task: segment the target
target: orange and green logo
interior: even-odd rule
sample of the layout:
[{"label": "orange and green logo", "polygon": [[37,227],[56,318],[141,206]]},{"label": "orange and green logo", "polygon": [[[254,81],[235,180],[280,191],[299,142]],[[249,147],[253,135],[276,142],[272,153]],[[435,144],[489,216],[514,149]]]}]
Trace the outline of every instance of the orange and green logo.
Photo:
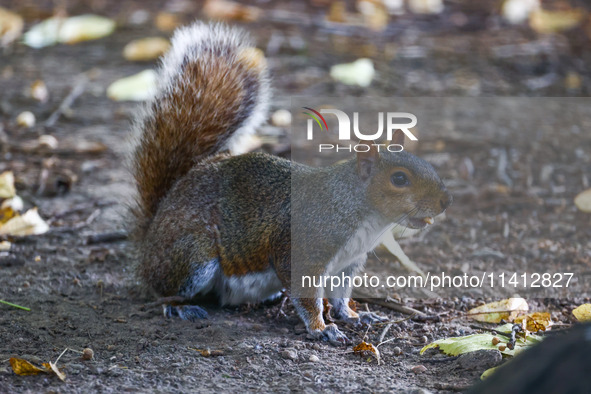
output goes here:
[{"label": "orange and green logo", "polygon": [[[312,112],[313,113],[307,112],[302,112],[305,114],[313,118],[320,127],[322,132],[323,131],[325,126],[326,130],[327,132],[328,128],[327,123],[323,116],[317,111],[309,107],[302,107],[302,108]],[[322,122],[324,125],[324,127],[323,127]],[[320,120],[322,120],[321,124]]]}]

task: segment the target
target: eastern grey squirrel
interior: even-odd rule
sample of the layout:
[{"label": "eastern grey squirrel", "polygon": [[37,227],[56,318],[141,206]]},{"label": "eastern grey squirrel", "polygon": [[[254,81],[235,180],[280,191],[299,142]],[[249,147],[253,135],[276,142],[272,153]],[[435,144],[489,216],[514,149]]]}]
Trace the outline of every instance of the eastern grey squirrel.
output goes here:
[{"label": "eastern grey squirrel", "polygon": [[[383,232],[397,222],[411,228],[422,228],[450,205],[452,198],[432,166],[425,161],[406,152],[395,153],[379,152],[375,146],[351,160],[325,168],[313,168],[263,153],[251,153],[232,157],[227,151],[238,136],[251,132],[265,120],[269,97],[267,70],[264,56],[240,30],[197,22],[175,31],[170,52],[163,58],[157,94],[148,104],[136,123],[139,135],[133,158],[133,170],[138,192],[137,205],[133,210],[136,218],[135,241],[139,257],[138,274],[145,283],[163,297],[179,296],[187,300],[189,305],[165,305],[165,314],[191,320],[206,317],[206,311],[194,304],[203,294],[215,295],[222,304],[233,305],[264,300],[291,286],[292,242],[291,236],[292,180],[313,186],[313,195],[299,196],[305,212],[308,198],[315,201],[314,210],[306,213],[315,226],[304,232],[300,241],[308,247],[295,259],[318,274],[356,273],[363,268],[367,255]],[[333,324],[326,324],[323,318],[322,289],[311,298],[290,297],[298,313],[314,337],[339,343],[347,342],[346,336]],[[335,320],[370,323],[384,318],[368,312],[355,313],[349,306],[350,288],[345,288],[339,297],[330,299]],[[315,249],[320,233],[330,234],[330,247]],[[400,144],[405,136],[398,132],[395,137]],[[327,272],[330,266],[340,272]]]}]

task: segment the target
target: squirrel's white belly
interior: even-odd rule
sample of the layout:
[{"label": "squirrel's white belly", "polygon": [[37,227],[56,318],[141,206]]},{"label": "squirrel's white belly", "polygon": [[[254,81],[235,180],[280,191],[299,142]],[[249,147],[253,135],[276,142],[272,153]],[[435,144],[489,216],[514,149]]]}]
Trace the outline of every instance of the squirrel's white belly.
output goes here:
[{"label": "squirrel's white belly", "polygon": [[220,272],[219,279],[216,286],[216,290],[219,296],[222,305],[237,305],[249,302],[258,302],[266,300],[273,297],[282,290],[282,285],[274,269],[270,268],[264,271],[246,274],[246,275],[227,277]]},{"label": "squirrel's white belly", "polygon": [[274,269],[270,268],[261,272],[250,273],[245,275],[225,276],[217,259],[213,259],[207,262],[193,266],[193,274],[179,292],[179,295],[190,298],[211,293],[218,295],[221,305],[237,305],[249,302],[260,302],[271,298],[281,291],[283,287]]},{"label": "squirrel's white belly", "polygon": [[352,266],[354,270],[361,269],[367,258],[367,253],[376,247],[385,231],[389,231],[394,224],[385,224],[377,218],[368,218],[362,223],[354,234],[344,246],[334,257],[329,264],[326,272],[330,275],[338,274]]}]

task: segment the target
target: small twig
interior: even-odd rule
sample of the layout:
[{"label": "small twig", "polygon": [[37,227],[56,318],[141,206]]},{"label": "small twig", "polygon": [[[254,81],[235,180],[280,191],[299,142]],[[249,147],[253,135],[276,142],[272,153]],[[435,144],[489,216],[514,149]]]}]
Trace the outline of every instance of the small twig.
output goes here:
[{"label": "small twig", "polygon": [[58,357],[54,363],[55,364],[57,364],[60,359],[65,353],[66,351],[70,350],[69,348],[65,348],[64,350]]},{"label": "small twig", "polygon": [[129,234],[124,230],[119,230],[117,231],[109,232],[89,235],[86,240],[86,244],[89,245],[101,243],[106,243],[122,241],[128,239]]},{"label": "small twig", "polygon": [[27,311],[29,311],[32,309],[25,307],[12,303],[2,300],[0,300],[0,303],[3,304],[20,309]]},{"label": "small twig", "polygon": [[378,340],[379,344],[377,345],[382,344],[384,339],[391,327],[392,327],[393,323],[388,323],[385,327],[380,336]]},{"label": "small twig", "polygon": [[54,125],[62,114],[68,110],[76,99],[84,92],[88,79],[87,73],[82,73],[78,78],[78,80],[68,95],[64,99],[58,108],[50,116],[45,122],[45,126],[50,127]]}]

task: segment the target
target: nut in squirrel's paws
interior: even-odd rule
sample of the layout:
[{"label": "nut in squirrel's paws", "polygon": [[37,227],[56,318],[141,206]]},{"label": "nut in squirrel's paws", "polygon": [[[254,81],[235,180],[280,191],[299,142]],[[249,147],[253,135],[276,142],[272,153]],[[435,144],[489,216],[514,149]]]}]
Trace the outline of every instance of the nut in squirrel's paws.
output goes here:
[{"label": "nut in squirrel's paws", "polygon": [[350,343],[350,341],[345,334],[342,333],[335,324],[328,324],[323,331],[318,330],[314,330],[311,334],[316,338],[325,341],[329,342],[334,345],[345,345]]}]

